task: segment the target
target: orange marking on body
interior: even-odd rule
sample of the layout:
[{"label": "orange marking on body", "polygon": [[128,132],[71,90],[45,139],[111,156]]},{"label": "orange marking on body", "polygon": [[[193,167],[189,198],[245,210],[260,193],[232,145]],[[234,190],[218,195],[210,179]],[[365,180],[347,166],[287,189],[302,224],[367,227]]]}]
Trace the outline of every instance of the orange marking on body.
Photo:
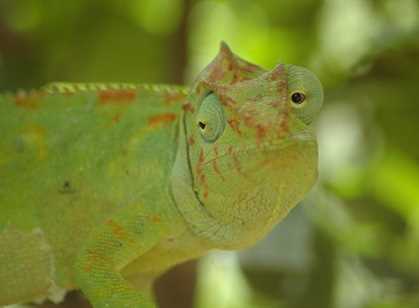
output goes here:
[{"label": "orange marking on body", "polygon": [[35,92],[37,93],[21,94],[17,94],[15,97],[15,102],[16,106],[30,110],[35,110],[39,108],[39,101],[45,94],[41,92]]},{"label": "orange marking on body", "polygon": [[93,263],[94,262],[90,262],[86,263],[86,264],[84,268],[84,271],[89,273],[90,272],[92,271]]},{"label": "orange marking on body", "polygon": [[85,272],[91,272],[93,268],[93,266],[96,262],[97,264],[97,259],[95,254],[93,254],[89,253],[88,257],[88,261],[87,261],[85,266],[84,269]]},{"label": "orange marking on body", "polygon": [[93,268],[94,265],[97,264],[102,261],[102,263],[103,263],[105,259],[103,255],[99,255],[99,254],[95,252],[90,250],[89,252],[88,250],[87,261],[83,271],[87,272],[91,272]]},{"label": "orange marking on body", "polygon": [[110,226],[112,234],[118,239],[120,240],[124,240],[127,239],[127,235],[128,235],[125,229],[120,225],[114,221],[110,219],[111,220],[106,221],[106,223],[109,227]]},{"label": "orange marking on body", "polygon": [[113,116],[112,119],[112,124],[118,124],[116,123],[120,122],[122,116],[121,114],[117,114]]},{"label": "orange marking on body", "polygon": [[125,90],[103,90],[98,92],[98,96],[101,104],[103,105],[112,104],[127,104],[132,103],[136,99],[137,95],[136,91],[124,89]]},{"label": "orange marking on body", "polygon": [[151,217],[151,221],[156,224],[159,224],[161,222],[161,218],[160,215],[155,215]]},{"label": "orange marking on body", "polygon": [[173,122],[176,118],[177,117],[176,114],[172,113],[163,113],[165,114],[161,114],[150,117],[148,121],[148,126],[151,127],[155,127],[159,125],[164,123],[168,123]]},{"label": "orange marking on body", "polygon": [[22,132],[21,137],[25,144],[31,148],[34,149],[37,154],[37,158],[40,160],[46,159],[48,155],[48,147],[46,141],[46,131],[44,127],[37,125],[30,125],[23,128]]}]

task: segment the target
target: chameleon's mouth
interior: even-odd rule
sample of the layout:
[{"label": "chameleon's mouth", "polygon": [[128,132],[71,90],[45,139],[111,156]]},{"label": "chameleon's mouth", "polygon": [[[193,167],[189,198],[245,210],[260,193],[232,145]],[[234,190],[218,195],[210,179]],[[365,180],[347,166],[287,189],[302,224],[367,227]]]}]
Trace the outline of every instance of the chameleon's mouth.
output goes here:
[{"label": "chameleon's mouth", "polygon": [[203,162],[203,167],[213,163],[216,161],[220,161],[228,157],[234,156],[236,160],[240,156],[246,156],[257,153],[277,152],[299,142],[307,143],[311,143],[315,144],[316,142],[314,135],[308,131],[305,131],[289,135],[284,139],[277,140],[277,138],[265,141],[258,144],[253,144],[241,146],[234,148],[230,148],[227,150],[220,153],[215,157],[207,160]]}]

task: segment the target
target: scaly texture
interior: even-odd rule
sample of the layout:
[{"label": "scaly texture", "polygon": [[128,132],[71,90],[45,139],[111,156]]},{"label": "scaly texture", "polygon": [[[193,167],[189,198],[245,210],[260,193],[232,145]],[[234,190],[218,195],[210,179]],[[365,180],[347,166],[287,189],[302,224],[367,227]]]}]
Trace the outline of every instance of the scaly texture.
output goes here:
[{"label": "scaly texture", "polygon": [[198,77],[191,88],[164,86],[120,84],[78,84],[54,83],[38,91],[0,96],[0,242],[0,305],[47,299],[60,301],[67,290],[80,288],[95,308],[155,307],[149,289],[155,277],[175,264],[204,254],[212,248],[236,249],[249,246],[262,237],[298,203],[314,183],[317,175],[317,145],[310,124],[322,105],[322,88],[316,77],[305,69],[290,65],[279,65],[271,71],[266,71],[235,56],[223,42],[219,54]]}]

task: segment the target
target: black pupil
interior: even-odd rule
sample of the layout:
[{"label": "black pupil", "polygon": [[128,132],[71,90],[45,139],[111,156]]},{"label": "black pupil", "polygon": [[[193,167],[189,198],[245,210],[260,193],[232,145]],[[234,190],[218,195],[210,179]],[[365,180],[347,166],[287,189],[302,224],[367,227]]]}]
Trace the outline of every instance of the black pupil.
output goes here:
[{"label": "black pupil", "polygon": [[293,94],[292,94],[291,98],[294,103],[301,104],[305,99],[305,95],[303,93],[297,92]]},{"label": "black pupil", "polygon": [[201,129],[205,129],[206,125],[205,123],[201,122],[198,123],[198,124]]}]

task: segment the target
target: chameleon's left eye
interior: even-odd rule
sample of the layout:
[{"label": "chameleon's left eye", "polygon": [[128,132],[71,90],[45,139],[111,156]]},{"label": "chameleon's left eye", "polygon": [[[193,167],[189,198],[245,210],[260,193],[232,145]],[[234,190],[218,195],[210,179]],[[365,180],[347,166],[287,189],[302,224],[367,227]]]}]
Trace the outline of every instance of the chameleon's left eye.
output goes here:
[{"label": "chameleon's left eye", "polygon": [[225,126],[225,121],[223,109],[221,105],[217,96],[213,93],[212,93],[205,97],[201,105],[196,119],[197,127],[204,141],[211,143],[216,141],[220,137],[224,130]]}]

